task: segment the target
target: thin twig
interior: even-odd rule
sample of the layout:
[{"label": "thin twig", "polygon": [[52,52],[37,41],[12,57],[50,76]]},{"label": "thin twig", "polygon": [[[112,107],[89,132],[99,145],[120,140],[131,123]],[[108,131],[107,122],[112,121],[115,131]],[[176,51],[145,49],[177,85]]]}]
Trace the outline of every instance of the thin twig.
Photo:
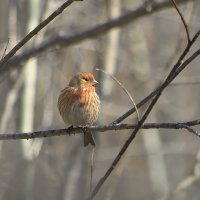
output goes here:
[{"label": "thin twig", "polygon": [[108,73],[101,69],[96,68],[98,69],[95,70],[100,71],[109,76],[122,88],[129,98],[133,104],[137,114],[137,116],[138,122],[140,119],[140,118],[138,110],[135,102],[133,98],[129,92],[121,82],[114,76]]},{"label": "thin twig", "polygon": [[183,16],[176,3],[175,0],[171,0],[180,17],[182,22],[183,22],[184,27],[186,32],[188,42],[189,44],[191,40],[190,37],[188,27],[186,22]]},{"label": "thin twig", "polygon": [[26,43],[40,31],[45,27],[54,19],[64,11],[69,5],[75,1],[76,0],[67,0],[56,10],[48,17],[43,21],[35,28],[29,33],[18,43],[13,47],[9,53],[5,55],[5,56],[0,62],[0,68],[3,68],[8,61],[15,55],[17,51],[23,47]]}]

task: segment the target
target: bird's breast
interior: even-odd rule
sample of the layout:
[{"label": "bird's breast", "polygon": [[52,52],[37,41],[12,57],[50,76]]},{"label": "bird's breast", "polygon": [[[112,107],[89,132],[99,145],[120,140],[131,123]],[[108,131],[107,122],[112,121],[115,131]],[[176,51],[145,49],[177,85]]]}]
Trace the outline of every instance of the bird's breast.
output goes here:
[{"label": "bird's breast", "polygon": [[58,100],[58,108],[62,117],[65,122],[71,124],[75,126],[82,125],[88,125],[92,124],[97,121],[97,120],[99,113],[100,105],[100,101],[98,96],[93,88],[89,89],[81,90],[71,90],[71,88],[66,89],[68,90],[63,90]]}]

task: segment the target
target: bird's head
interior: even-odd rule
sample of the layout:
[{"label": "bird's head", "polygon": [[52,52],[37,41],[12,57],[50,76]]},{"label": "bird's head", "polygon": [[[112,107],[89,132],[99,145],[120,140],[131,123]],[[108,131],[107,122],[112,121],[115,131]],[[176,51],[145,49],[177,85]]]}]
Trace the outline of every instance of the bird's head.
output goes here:
[{"label": "bird's head", "polygon": [[81,72],[77,74],[71,79],[70,83],[69,81],[69,86],[74,87],[82,88],[89,87],[93,87],[97,84],[99,83],[95,80],[95,79],[93,74],[90,72]]}]

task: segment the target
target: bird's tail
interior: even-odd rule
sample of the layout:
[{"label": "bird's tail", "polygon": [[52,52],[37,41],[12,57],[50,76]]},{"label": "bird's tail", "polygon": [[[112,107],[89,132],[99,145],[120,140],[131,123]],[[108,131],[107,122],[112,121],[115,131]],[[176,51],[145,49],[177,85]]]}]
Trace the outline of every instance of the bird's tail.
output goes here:
[{"label": "bird's tail", "polygon": [[89,128],[85,128],[84,126],[83,130],[84,136],[84,146],[88,146],[86,145],[90,144],[94,146],[95,146],[95,141],[91,131]]}]

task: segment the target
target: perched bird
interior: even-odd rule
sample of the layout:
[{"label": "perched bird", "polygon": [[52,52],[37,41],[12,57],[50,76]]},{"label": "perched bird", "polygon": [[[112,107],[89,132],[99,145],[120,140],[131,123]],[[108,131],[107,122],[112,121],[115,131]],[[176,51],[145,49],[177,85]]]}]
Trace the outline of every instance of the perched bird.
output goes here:
[{"label": "perched bird", "polygon": [[77,74],[70,80],[70,81],[68,86],[62,90],[60,96],[59,96],[57,105],[59,112],[65,123],[70,124],[73,126],[83,126],[82,131],[83,129],[84,135],[84,146],[86,146],[90,143],[95,146],[95,142],[91,132],[88,128],[84,128],[84,126],[92,125],[92,124],[96,122],[99,114],[100,106],[100,100],[95,90],[95,85],[99,83],[95,80],[94,75],[90,72],[81,72]]}]

